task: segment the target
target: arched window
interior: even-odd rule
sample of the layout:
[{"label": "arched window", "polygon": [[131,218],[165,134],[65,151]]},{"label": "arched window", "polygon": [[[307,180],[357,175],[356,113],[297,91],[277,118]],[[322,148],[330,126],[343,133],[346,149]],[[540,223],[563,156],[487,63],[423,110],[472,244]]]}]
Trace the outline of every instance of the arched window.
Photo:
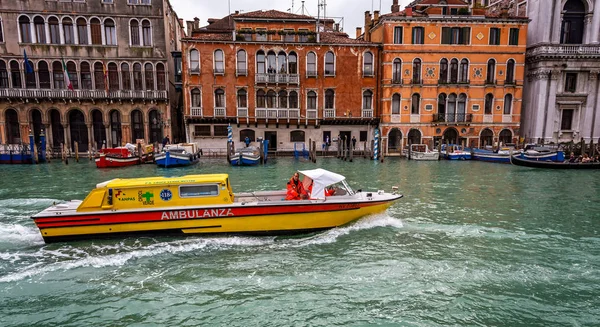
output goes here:
[{"label": "arched window", "polygon": [[121,80],[123,85],[123,89],[126,90],[131,90],[131,81],[129,64],[127,63],[122,63],[121,66]]},{"label": "arched window", "polygon": [[225,106],[225,94],[224,90],[220,89],[215,90],[215,108],[224,108]]},{"label": "arched window", "polygon": [[10,63],[10,70],[12,86],[14,88],[22,88],[21,75],[20,70],[20,66],[18,62],[14,60],[13,59]]},{"label": "arched window", "polygon": [[364,56],[363,69],[363,76],[372,76],[374,75],[373,64],[373,54],[370,52],[365,52],[363,58]]},{"label": "arched window", "polygon": [[289,68],[288,73],[291,74],[296,74],[298,73],[297,64],[297,55],[293,52],[291,53],[290,53],[288,57],[289,63]]},{"label": "arched window", "polygon": [[79,84],[76,64],[72,61],[67,62],[67,72],[73,89],[79,89]]},{"label": "arched window", "polygon": [[214,53],[214,73],[217,74],[223,74],[225,69],[224,56],[223,51],[221,50],[216,50]]},{"label": "arched window", "polygon": [[488,93],[485,97],[484,112],[484,114],[489,115],[491,115],[493,112],[493,107],[494,97],[492,93]]},{"label": "arched window", "polygon": [[101,45],[102,43],[102,36],[100,20],[97,18],[93,18],[90,20],[91,40],[92,44],[95,45]]},{"label": "arched window", "polygon": [[371,90],[367,90],[363,92],[363,101],[362,108],[365,110],[371,110],[372,108],[372,103],[373,93]]},{"label": "arched window", "polygon": [[80,70],[81,78],[82,89],[92,89],[92,77],[89,63],[86,62],[82,62],[80,66]]},{"label": "arched window", "polygon": [[165,68],[163,64],[161,63],[157,63],[156,66],[157,87],[157,90],[166,90],[166,79]]},{"label": "arched window", "polygon": [[266,108],[265,101],[265,92],[262,90],[257,90],[256,95],[256,107],[259,108]]},{"label": "arched window", "polygon": [[144,67],[145,75],[145,86],[146,90],[155,90],[154,81],[154,76],[153,65],[150,63],[146,63]]},{"label": "arched window", "polygon": [[140,110],[135,110],[131,113],[132,135],[132,140],[143,139],[144,139],[144,131],[143,116]]},{"label": "arched window", "polygon": [[487,128],[483,130],[480,135],[480,147],[490,146],[493,145],[493,132],[489,129]]},{"label": "arched window", "polygon": [[420,94],[416,93],[412,95],[412,99],[411,104],[412,104],[411,109],[411,114],[419,114],[420,110]]},{"label": "arched window", "polygon": [[440,68],[439,79],[440,83],[447,83],[448,79],[448,60],[445,58],[443,58],[440,62]]},{"label": "arched window", "polygon": [[413,62],[413,84],[421,84],[421,60],[417,58]]},{"label": "arched window", "polygon": [[438,97],[438,108],[437,121],[444,122],[445,120],[446,114],[447,96],[445,93],[441,93]]},{"label": "arched window", "polygon": [[46,43],[46,38],[45,23],[44,18],[40,16],[36,16],[34,19],[35,34],[36,36],[37,43]]},{"label": "arched window", "polygon": [[276,67],[278,68],[278,72],[281,74],[287,74],[287,57],[285,52],[281,51],[280,51],[277,56],[278,64]]},{"label": "arched window", "polygon": [[247,66],[246,51],[244,50],[239,50],[237,53],[237,61],[236,74],[240,76],[246,76],[247,74]]},{"label": "arched window", "polygon": [[288,98],[287,93],[285,90],[281,90],[278,94],[279,106],[277,107],[284,109],[288,108]]},{"label": "arched window", "polygon": [[73,25],[73,20],[68,17],[64,17],[62,21],[63,30],[64,38],[64,43],[67,44],[75,44],[74,30]]},{"label": "arched window", "polygon": [[276,100],[276,94],[273,90],[269,90],[267,93],[266,98],[266,102],[267,108],[275,108]]},{"label": "arched window", "polygon": [[506,128],[499,133],[499,142],[503,144],[504,145],[508,143],[512,143],[512,132]]},{"label": "arched window", "polygon": [[104,67],[102,63],[98,62],[97,61],[94,65],[94,75],[95,89],[98,90],[104,90],[106,85],[105,83],[106,83],[104,76]]},{"label": "arched window", "polygon": [[468,83],[469,79],[469,63],[467,59],[462,59],[460,65],[460,83]]},{"label": "arched window", "polygon": [[60,31],[58,18],[54,17],[53,17],[48,18],[48,19],[50,42],[52,44],[60,44]]},{"label": "arched window", "polygon": [[335,93],[332,89],[328,89],[325,93],[325,109],[334,109],[335,107]]},{"label": "arched window", "polygon": [[512,112],[512,102],[513,98],[512,94],[509,93],[505,95],[504,100],[504,109],[503,114],[506,115],[510,115]]},{"label": "arched window", "polygon": [[317,96],[316,92],[312,91],[309,91],[307,94],[307,109],[311,110],[315,110],[317,107]]},{"label": "arched window", "polygon": [[151,25],[149,20],[143,20],[142,23],[143,46],[152,46],[152,30]]},{"label": "arched window", "polygon": [[448,96],[447,109],[447,115],[446,113],[447,118],[446,122],[455,122],[456,120],[456,114],[457,98],[456,94],[453,93]]},{"label": "arched window", "polygon": [[117,110],[112,110],[110,113],[110,128],[111,138],[112,147],[120,146],[121,145],[122,135],[120,112]]},{"label": "arched window", "polygon": [[408,134],[407,138],[407,142],[410,144],[421,144],[421,132],[417,129],[411,129]]},{"label": "arched window", "polygon": [[9,109],[5,111],[5,123],[7,140],[7,144],[17,144],[21,142],[19,123],[18,113],[13,109]]},{"label": "arched window", "polygon": [[198,88],[194,88],[191,92],[191,107],[195,107],[197,108],[202,107],[201,97],[201,93],[199,89]]},{"label": "arched window", "polygon": [[495,84],[495,67],[496,63],[494,59],[489,59],[487,65],[487,72],[486,83],[491,84]]},{"label": "arched window", "polygon": [[200,68],[199,51],[195,49],[191,49],[193,50],[190,50],[190,72],[193,73],[200,73]]},{"label": "arched window", "polygon": [[563,7],[563,18],[561,28],[561,44],[581,44],[583,40],[583,35],[585,28],[585,18],[586,12],[584,3],[580,0],[568,0]]},{"label": "arched window", "polygon": [[317,71],[316,54],[313,52],[309,52],[307,55],[307,76],[317,76]]},{"label": "arched window", "polygon": [[54,61],[52,64],[52,71],[53,75],[54,89],[63,89],[65,88],[63,67],[60,61]]},{"label": "arched window", "polygon": [[275,74],[277,69],[277,65],[275,52],[271,51],[268,51],[267,56],[267,68],[268,66],[267,72],[270,74]]},{"label": "arched window", "polygon": [[117,45],[116,29],[115,22],[111,19],[106,19],[104,22],[104,26],[105,38],[106,42],[104,43],[107,45]]},{"label": "arched window", "polygon": [[82,45],[86,45],[89,44],[88,36],[88,32],[87,21],[83,18],[78,18],[76,21],[77,26],[78,40],[78,44]]},{"label": "arched window", "polygon": [[393,60],[393,73],[392,80],[393,84],[402,84],[402,63],[401,59],[397,58]]},{"label": "arched window", "polygon": [[[36,88],[36,78],[35,73],[34,71],[28,72],[27,73],[27,68],[25,62],[23,64],[23,69],[25,73],[25,80],[26,88]],[[33,63],[30,61],[28,61],[29,65],[29,66],[33,71]]]},{"label": "arched window", "polygon": [[258,51],[256,56],[257,72],[259,74],[265,74],[266,72],[266,61],[264,52],[261,50],[262,51]]},{"label": "arched window", "polygon": [[328,51],[325,55],[325,70],[324,72],[326,76],[331,76],[335,75],[335,57],[333,53],[334,52]]},{"label": "arched window", "polygon": [[237,98],[238,108],[246,108],[248,107],[247,102],[247,91],[244,89],[239,89],[237,93]]},{"label": "arched window", "polygon": [[506,79],[505,83],[508,84],[514,84],[515,80],[514,81],[515,71],[515,62],[513,59],[509,59],[511,60],[508,60],[506,70]]},{"label": "arched window", "polygon": [[112,90],[119,90],[120,88],[119,84],[118,69],[116,63],[109,63],[108,66],[108,75],[109,89]]},{"label": "arched window", "polygon": [[0,88],[9,88],[9,83],[8,72],[6,64],[3,60],[0,60]]},{"label": "arched window", "polygon": [[48,65],[45,61],[41,61],[39,62],[38,63],[38,71],[39,87],[42,89],[50,89],[51,87],[50,78],[50,74]]},{"label": "arched window", "polygon": [[136,19],[132,19],[130,22],[130,39],[131,45],[135,45],[136,46],[140,45],[139,28],[139,23]]},{"label": "arched window", "polygon": [[395,93],[392,98],[392,114],[395,115],[399,115],[400,113],[400,107],[401,97],[399,94]]},{"label": "arched window", "polygon": [[142,70],[142,67],[140,63],[134,63],[133,68],[133,72],[134,90],[143,90]]},{"label": "arched window", "polygon": [[467,98],[465,93],[461,93],[458,98],[457,107],[457,121],[460,122],[464,122],[467,120],[466,117],[466,102]]},{"label": "arched window", "polygon": [[26,16],[21,16],[18,21],[19,23],[19,28],[21,39],[21,43],[32,43],[31,33],[30,22],[30,18]]},{"label": "arched window", "polygon": [[291,91],[288,96],[289,108],[293,109],[297,109],[298,107],[298,95],[296,91]]},{"label": "arched window", "polygon": [[456,59],[452,59],[450,65],[450,83],[456,84],[458,81],[458,60]]}]

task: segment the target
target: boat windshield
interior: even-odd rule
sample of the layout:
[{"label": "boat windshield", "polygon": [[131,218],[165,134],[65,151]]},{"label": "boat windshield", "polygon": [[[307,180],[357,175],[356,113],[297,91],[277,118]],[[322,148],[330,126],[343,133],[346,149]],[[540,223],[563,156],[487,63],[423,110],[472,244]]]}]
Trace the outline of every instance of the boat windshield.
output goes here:
[{"label": "boat windshield", "polygon": [[345,180],[344,180],[340,182],[340,188],[345,190],[346,191],[348,195],[354,195],[355,193],[351,187],[347,184]]}]

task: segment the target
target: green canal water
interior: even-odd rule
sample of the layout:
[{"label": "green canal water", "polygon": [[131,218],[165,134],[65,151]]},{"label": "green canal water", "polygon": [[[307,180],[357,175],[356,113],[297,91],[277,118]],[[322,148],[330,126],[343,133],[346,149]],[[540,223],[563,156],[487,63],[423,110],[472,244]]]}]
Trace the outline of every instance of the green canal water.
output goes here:
[{"label": "green canal water", "polygon": [[[360,158],[351,163],[332,158],[320,159],[317,164],[281,157],[262,167],[229,167],[223,159],[205,159],[196,167],[167,170],[150,165],[102,171],[89,162],[27,166],[0,166],[0,326],[430,326],[600,326],[600,172],[537,170],[506,165],[475,162],[421,162],[387,159],[383,164]],[[73,242],[45,245],[29,217],[57,201],[83,198],[96,183],[118,177],[173,176],[196,173],[230,173],[233,189],[240,191],[283,188],[292,171],[317,167],[343,173],[354,188],[390,190],[395,184],[405,196],[385,213],[364,218],[352,224],[328,231],[294,238],[225,236],[221,237],[155,238],[147,237]]]}]

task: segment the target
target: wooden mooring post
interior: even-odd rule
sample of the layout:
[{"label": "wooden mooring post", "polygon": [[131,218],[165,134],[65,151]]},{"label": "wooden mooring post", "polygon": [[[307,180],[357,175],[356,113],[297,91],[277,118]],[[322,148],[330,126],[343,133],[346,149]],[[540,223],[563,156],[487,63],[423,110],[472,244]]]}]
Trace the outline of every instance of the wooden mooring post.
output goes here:
[{"label": "wooden mooring post", "polygon": [[74,142],[74,150],[75,154],[76,162],[79,162],[79,153],[78,142],[76,142],[78,141]]},{"label": "wooden mooring post", "polygon": [[313,163],[316,163],[317,159],[317,148],[316,141],[313,140],[312,143],[312,147],[313,153],[312,157]]}]

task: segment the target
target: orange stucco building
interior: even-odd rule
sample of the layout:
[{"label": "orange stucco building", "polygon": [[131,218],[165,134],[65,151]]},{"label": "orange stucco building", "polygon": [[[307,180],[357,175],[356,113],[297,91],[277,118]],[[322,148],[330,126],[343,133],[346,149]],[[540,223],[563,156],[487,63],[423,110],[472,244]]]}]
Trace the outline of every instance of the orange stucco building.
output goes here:
[{"label": "orange stucco building", "polygon": [[492,145],[497,142],[511,143],[518,142],[522,104],[527,28],[528,19],[524,17],[510,17],[505,13],[491,15],[484,10],[460,0],[430,0],[416,1],[402,11],[395,0],[390,13],[384,15],[365,13],[365,32],[360,39],[383,45],[381,60],[381,128],[384,139],[384,151],[390,154],[399,151],[409,143],[423,143],[434,146],[440,142],[460,143],[472,146]]},{"label": "orange stucco building", "polygon": [[340,31],[333,20],[318,20],[312,17],[271,10],[243,13],[235,13],[220,19],[210,19],[208,25],[201,27],[198,20],[188,23],[189,38],[183,38],[183,87],[188,141],[196,142],[206,151],[224,149],[227,138],[227,126],[233,127],[233,140],[237,143],[248,137],[253,141],[260,138],[268,139],[270,150],[292,150],[296,146],[307,146],[309,140],[315,140],[319,148],[326,140],[333,141],[339,135],[347,140],[370,141],[375,127],[379,124],[379,70],[381,66],[377,65],[379,46],[369,41],[352,39]]}]

